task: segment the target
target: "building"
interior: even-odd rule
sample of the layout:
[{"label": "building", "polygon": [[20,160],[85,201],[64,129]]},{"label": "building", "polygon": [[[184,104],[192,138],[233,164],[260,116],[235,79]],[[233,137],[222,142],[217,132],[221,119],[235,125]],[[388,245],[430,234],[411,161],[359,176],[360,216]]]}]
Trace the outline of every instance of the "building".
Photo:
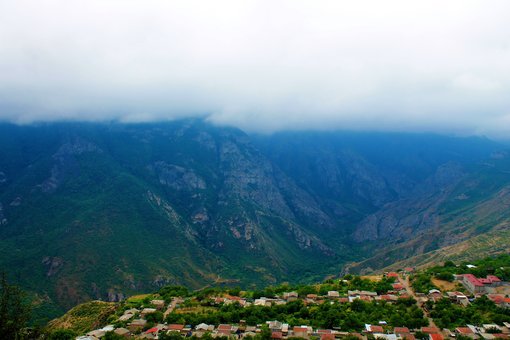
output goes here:
[{"label": "building", "polygon": [[489,275],[485,278],[478,278],[471,274],[463,274],[461,282],[472,294],[479,293],[488,293],[492,292],[494,288],[499,286],[503,283],[498,277],[493,275]]}]

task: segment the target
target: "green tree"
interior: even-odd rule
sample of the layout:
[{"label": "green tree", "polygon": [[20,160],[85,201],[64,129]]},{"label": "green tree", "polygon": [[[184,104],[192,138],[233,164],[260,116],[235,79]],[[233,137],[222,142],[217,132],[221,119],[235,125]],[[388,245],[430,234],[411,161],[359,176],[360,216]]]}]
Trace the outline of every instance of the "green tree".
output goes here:
[{"label": "green tree", "polygon": [[78,334],[71,330],[63,329],[59,329],[49,334],[47,339],[50,340],[71,340],[75,339]]},{"label": "green tree", "polygon": [[5,273],[2,273],[0,280],[0,339],[19,339],[21,336],[22,329],[26,327],[26,324],[30,317],[30,313],[31,311],[30,306],[27,301],[26,294],[18,287],[8,283]]},{"label": "green tree", "polygon": [[113,331],[108,331],[110,332],[106,332],[105,336],[101,339],[104,340],[125,340],[125,337],[121,336],[122,335],[117,334]]}]

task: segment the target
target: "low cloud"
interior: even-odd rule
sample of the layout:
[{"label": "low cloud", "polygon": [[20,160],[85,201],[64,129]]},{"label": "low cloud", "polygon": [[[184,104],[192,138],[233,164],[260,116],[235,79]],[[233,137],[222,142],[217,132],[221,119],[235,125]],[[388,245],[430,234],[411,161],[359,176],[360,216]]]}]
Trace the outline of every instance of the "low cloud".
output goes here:
[{"label": "low cloud", "polygon": [[122,1],[118,0],[96,1],[36,1],[18,0],[0,2],[0,120],[21,123],[58,120],[116,120],[126,122],[153,121],[201,116],[217,124],[235,125],[247,130],[268,132],[289,129],[361,129],[399,131],[433,131],[450,133],[504,136],[510,132],[510,20],[510,3],[506,1],[338,1]]}]

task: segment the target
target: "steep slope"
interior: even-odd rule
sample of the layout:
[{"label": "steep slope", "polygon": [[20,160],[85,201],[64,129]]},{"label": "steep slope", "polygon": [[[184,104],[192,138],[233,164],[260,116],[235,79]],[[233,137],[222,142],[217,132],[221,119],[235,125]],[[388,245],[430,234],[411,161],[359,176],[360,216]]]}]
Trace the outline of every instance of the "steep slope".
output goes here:
[{"label": "steep slope", "polygon": [[[0,200],[2,204],[0,263],[29,290],[37,293],[40,302],[67,308],[87,299],[120,300],[126,294],[171,283],[199,287],[218,280],[242,281],[243,285],[292,279],[323,273],[339,259],[334,251],[311,231],[301,227],[295,213],[321,218],[327,222],[327,217],[315,206],[312,198],[300,189],[251,145],[246,135],[236,130],[214,128],[197,123],[179,123],[162,126],[76,125],[68,124],[27,128],[3,126],[1,165],[2,177]],[[322,270],[313,271],[320,262]]]},{"label": "steep slope", "polygon": [[463,173],[459,171],[450,171],[444,186],[429,185],[429,199],[418,196],[395,203],[389,204],[387,208],[365,218],[354,235],[359,242],[367,241],[370,234],[373,242],[383,244],[372,257],[351,267],[355,271],[371,270],[388,266],[394,267],[401,264],[418,265],[433,264],[445,259],[466,259],[475,258],[480,254],[493,254],[508,250],[508,234],[510,228],[510,159],[507,153],[495,153],[491,159],[474,166]]}]

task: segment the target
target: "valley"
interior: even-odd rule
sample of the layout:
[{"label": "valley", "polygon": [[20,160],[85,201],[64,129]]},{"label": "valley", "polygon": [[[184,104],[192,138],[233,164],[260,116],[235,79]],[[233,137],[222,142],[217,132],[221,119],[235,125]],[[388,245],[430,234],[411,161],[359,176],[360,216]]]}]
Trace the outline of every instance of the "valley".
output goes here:
[{"label": "valley", "polygon": [[184,285],[193,290],[216,284],[254,289],[268,284],[317,282],[330,275],[375,272],[395,266],[428,266],[448,259],[463,260],[505,252],[508,242],[510,161],[504,145],[479,137],[461,138],[427,134],[330,132],[285,132],[268,135],[247,134],[238,129],[214,126],[199,119],[154,124],[60,123],[21,126],[0,124],[0,265],[6,273],[35,299],[38,322],[44,322],[81,302],[98,299],[117,303],[130,295],[170,285]]}]

